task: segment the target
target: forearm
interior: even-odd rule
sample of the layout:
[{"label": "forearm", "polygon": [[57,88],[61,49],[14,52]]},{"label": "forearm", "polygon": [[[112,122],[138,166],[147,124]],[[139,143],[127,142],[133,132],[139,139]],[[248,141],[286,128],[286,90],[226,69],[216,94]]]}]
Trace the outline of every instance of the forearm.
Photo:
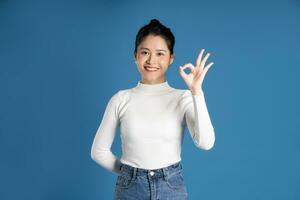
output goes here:
[{"label": "forearm", "polygon": [[192,134],[193,139],[198,147],[203,149],[208,150],[212,148],[214,144],[215,138],[214,128],[212,124],[206,104],[203,90],[191,91],[193,102],[194,116],[189,115],[188,117],[192,119],[187,119],[189,120],[193,122],[194,123],[189,123],[191,124]]},{"label": "forearm", "polygon": [[106,169],[117,174],[121,173],[120,172],[121,161],[112,153],[110,149],[103,148],[99,147],[97,147],[93,145],[91,152],[91,156],[94,161]]}]

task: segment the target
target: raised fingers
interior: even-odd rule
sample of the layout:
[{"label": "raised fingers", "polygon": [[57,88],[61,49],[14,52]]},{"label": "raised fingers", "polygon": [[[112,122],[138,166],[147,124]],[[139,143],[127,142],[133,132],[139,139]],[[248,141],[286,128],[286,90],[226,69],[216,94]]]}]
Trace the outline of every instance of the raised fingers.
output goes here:
[{"label": "raised fingers", "polygon": [[210,53],[207,53],[204,58],[201,62],[200,67],[201,65],[201,69],[203,69],[207,60],[210,55]]},{"label": "raised fingers", "polygon": [[214,63],[212,62],[210,63],[205,67],[203,71],[204,75],[206,74],[209,69]]},{"label": "raised fingers", "polygon": [[206,68],[205,67],[203,71],[202,72],[202,73],[197,74],[197,76],[195,78],[197,79],[201,77],[202,75],[203,80],[205,76],[210,67],[215,63],[212,62],[208,64]]},{"label": "raised fingers", "polygon": [[198,57],[196,61],[196,67],[200,67],[202,71],[204,67],[207,60],[210,55],[210,53],[207,53],[203,59],[202,61],[202,57],[204,53],[204,49],[201,49],[201,50]]},{"label": "raised fingers", "polygon": [[196,67],[199,66],[200,66],[201,60],[203,55],[204,49],[202,48],[197,58],[196,63]]}]

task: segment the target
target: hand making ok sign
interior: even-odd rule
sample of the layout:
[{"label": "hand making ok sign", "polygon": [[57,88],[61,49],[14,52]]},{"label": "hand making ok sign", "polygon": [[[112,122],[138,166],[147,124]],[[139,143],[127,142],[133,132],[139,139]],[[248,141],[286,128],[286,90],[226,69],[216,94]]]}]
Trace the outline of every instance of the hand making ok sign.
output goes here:
[{"label": "hand making ok sign", "polygon": [[[205,76],[208,70],[213,64],[213,62],[210,62],[205,68],[205,64],[207,60],[210,55],[210,53],[207,53],[203,59],[202,61],[202,57],[204,52],[204,49],[201,49],[201,50],[196,61],[196,66],[194,67],[192,63],[185,64],[179,68],[180,70],[180,74],[189,88],[193,94],[200,94],[198,93],[202,91],[202,84]],[[184,68],[185,70],[188,66],[191,70],[192,71],[188,74],[185,73]]]}]

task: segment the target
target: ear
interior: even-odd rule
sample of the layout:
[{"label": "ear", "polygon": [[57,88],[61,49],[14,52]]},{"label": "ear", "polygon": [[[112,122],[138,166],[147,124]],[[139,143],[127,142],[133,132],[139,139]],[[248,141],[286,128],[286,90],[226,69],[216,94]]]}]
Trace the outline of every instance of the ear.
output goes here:
[{"label": "ear", "polygon": [[170,64],[172,64],[175,58],[175,54],[174,52],[172,56],[171,54],[171,59]]},{"label": "ear", "polygon": [[133,57],[135,63],[137,64],[137,59],[136,61],[135,53]]}]

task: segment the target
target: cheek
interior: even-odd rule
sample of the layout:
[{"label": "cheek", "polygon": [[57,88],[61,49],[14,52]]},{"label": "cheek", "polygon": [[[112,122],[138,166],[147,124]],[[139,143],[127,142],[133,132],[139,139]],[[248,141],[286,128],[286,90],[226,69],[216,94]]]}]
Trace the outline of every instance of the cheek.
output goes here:
[{"label": "cheek", "polygon": [[142,55],[138,54],[137,57],[138,62],[143,62],[144,59],[145,61],[145,57]]},{"label": "cheek", "polygon": [[166,59],[161,59],[159,60],[160,64],[164,65],[168,65],[169,62],[168,61],[170,60]]}]

